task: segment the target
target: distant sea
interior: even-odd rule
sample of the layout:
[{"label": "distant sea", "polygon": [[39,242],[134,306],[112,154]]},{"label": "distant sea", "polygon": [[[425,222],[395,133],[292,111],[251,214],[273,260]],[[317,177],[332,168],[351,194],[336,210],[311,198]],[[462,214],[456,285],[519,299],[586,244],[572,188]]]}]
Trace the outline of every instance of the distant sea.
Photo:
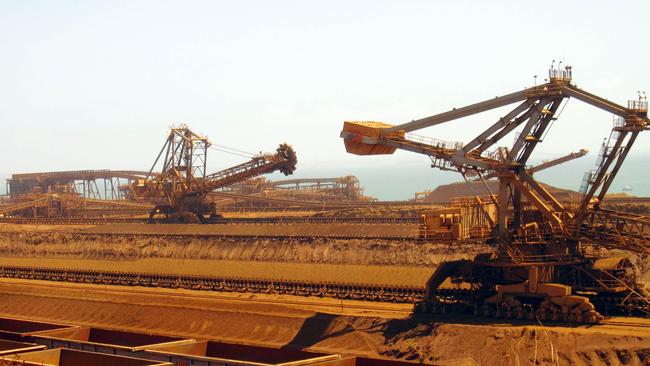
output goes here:
[{"label": "distant sea", "polygon": [[[367,194],[383,200],[399,200],[412,199],[415,193],[435,189],[438,185],[464,181],[458,173],[442,171],[438,169],[430,168],[428,160],[424,159],[420,162],[409,161],[390,164],[367,164],[362,166],[313,168],[309,167],[296,171],[296,177],[317,177],[338,176],[350,174],[358,177]],[[608,193],[622,192],[624,187],[632,188],[625,193],[637,196],[650,196],[650,171],[648,160],[643,157],[629,157],[616,177]],[[585,172],[594,168],[595,157],[589,156],[581,160],[576,160],[539,172],[535,176],[538,180],[556,187],[578,191]],[[281,179],[275,175],[272,179]]]},{"label": "distant sea", "polygon": [[[318,166],[311,166],[307,164],[300,165],[292,178],[331,177],[337,177],[347,175],[354,175],[358,177],[366,194],[384,200],[405,200],[414,198],[415,192],[422,192],[435,189],[438,185],[462,181],[462,177],[458,173],[441,171],[429,167],[429,162],[424,156],[422,160],[393,161],[386,159],[367,159],[365,163],[343,164],[322,164]],[[650,171],[647,157],[630,156],[625,162],[621,170],[614,181],[609,193],[622,192],[624,187],[631,188],[626,193],[637,196],[650,196]],[[589,155],[585,158],[572,161],[535,174],[538,180],[556,187],[578,191],[585,172],[594,168],[595,157]],[[11,174],[0,174],[0,193],[6,193],[5,181]],[[274,180],[287,178],[280,174],[274,174],[267,177]]]}]

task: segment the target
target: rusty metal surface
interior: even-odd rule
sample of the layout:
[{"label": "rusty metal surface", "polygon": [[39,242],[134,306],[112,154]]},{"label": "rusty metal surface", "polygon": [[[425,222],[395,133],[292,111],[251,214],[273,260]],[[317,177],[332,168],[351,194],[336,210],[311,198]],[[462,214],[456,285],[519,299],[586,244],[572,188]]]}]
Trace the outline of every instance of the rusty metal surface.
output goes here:
[{"label": "rusty metal surface", "polygon": [[[642,312],[648,312],[649,299],[635,279],[620,273],[613,274],[606,270],[592,272],[585,264],[589,261],[581,244],[606,245],[611,241],[628,250],[647,254],[649,218],[636,218],[599,210],[599,206],[640,132],[648,130],[647,99],[638,92],[639,101],[630,101],[626,107],[580,89],[572,84],[572,66],[559,67],[552,63],[546,83],[523,90],[395,126],[379,123],[345,121],[340,135],[348,152],[359,155],[392,154],[397,148],[425,155],[431,159],[431,167],[458,172],[467,182],[469,176],[476,176],[487,187],[486,177],[497,176],[498,192],[490,192],[490,200],[497,208],[497,218],[491,226],[491,241],[499,247],[495,256],[487,254],[442,276],[431,284],[441,283],[445,280],[462,280],[477,289],[476,301],[468,303],[459,298],[450,299],[470,308],[480,305],[486,313],[507,313],[511,317],[534,317],[596,322],[603,317],[594,310],[594,305],[570,295],[572,290],[582,293],[588,290],[598,294],[612,292],[600,279],[610,275],[617,283],[616,297],[620,299],[620,307],[630,306]],[[581,189],[580,203],[576,209],[569,208],[532,176],[526,165],[535,150],[545,139],[548,131],[563,111],[565,103],[570,97],[621,117],[614,120],[609,138],[604,140],[595,170],[586,173]],[[406,133],[502,107],[516,103],[521,103],[467,143],[453,142]],[[420,311],[429,311],[448,301],[435,286],[428,288],[426,301],[421,304]],[[567,294],[562,299],[562,306],[552,300],[554,287],[566,289]],[[513,144],[493,148],[518,128]],[[583,272],[599,280],[594,287],[588,278],[583,282],[577,279]],[[541,296],[546,300],[542,305],[529,301],[526,296]],[[485,207],[480,198],[475,194],[477,208]],[[548,293],[537,291],[537,286],[547,286]],[[500,268],[502,272],[491,273],[494,268]],[[537,272],[549,274],[542,279]],[[510,305],[505,299],[514,299]],[[570,155],[560,161],[575,157]]]},{"label": "rusty metal surface", "polygon": [[[128,197],[134,200],[145,202],[155,205],[149,214],[150,218],[161,217],[170,222],[190,223],[195,222],[205,222],[218,216],[216,205],[205,198],[212,191],[235,184],[260,175],[279,171],[288,176],[296,169],[297,157],[292,147],[286,143],[279,146],[274,153],[255,155],[248,161],[211,174],[206,173],[208,150],[212,144],[208,139],[197,134],[184,125],[172,128],[146,179],[133,182],[128,189]],[[160,165],[160,173],[152,173]]]}]

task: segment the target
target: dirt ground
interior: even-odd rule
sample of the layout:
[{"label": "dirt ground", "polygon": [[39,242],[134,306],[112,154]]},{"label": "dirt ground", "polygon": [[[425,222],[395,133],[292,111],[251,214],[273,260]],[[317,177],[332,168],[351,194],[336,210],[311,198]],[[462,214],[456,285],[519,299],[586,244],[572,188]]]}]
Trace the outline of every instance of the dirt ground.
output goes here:
[{"label": "dirt ground", "polygon": [[422,287],[440,261],[471,257],[486,248],[474,245],[389,241],[385,240],[281,239],[226,239],[214,238],[125,236],[82,233],[73,231],[5,230],[0,233],[0,264],[62,268],[112,270],[158,273],[171,273],[278,279],[415,286]]},{"label": "dirt ground", "polygon": [[[0,264],[31,265],[44,265],[50,267],[111,269],[130,271],[228,275],[238,277],[297,279],[324,281],[411,285],[422,286],[439,263],[447,260],[468,259],[491,248],[484,245],[461,243],[446,243],[380,240],[292,239],[223,239],[217,238],[125,236],[88,233],[87,230],[106,230],[90,226],[8,225],[0,225]],[[615,250],[603,254],[629,257],[637,268],[640,282],[650,289],[650,257]]]},{"label": "dirt ground", "polygon": [[424,267],[351,265],[335,264],[308,264],[277,262],[195,259],[153,258],[126,260],[101,260],[97,259],[0,257],[0,265],[34,267],[39,267],[146,273],[156,273],[226,277],[287,280],[318,282],[356,283],[363,284],[423,287],[435,269]]},{"label": "dirt ground", "polygon": [[[607,325],[588,327],[574,327],[512,323],[454,316],[409,318],[409,305],[381,304],[373,307],[367,303],[298,297],[239,294],[225,294],[179,290],[87,285],[0,279],[0,315],[179,336],[206,338],[229,342],[282,347],[305,348],[320,352],[340,353],[440,365],[514,365],[537,364],[608,365],[650,365],[650,320],[624,319],[609,320]],[[490,249],[483,245],[404,242],[384,240],[276,239],[252,240],[168,236],[158,237],[106,235],[101,233],[123,229],[91,226],[0,225],[0,264],[13,265],[168,273],[221,275],[239,277],[422,286],[440,262],[473,256]],[[648,281],[650,267],[647,257],[636,256],[633,260],[642,271],[642,280]]]},{"label": "dirt ground", "polygon": [[144,224],[110,224],[81,229],[85,233],[143,233],[196,234],[223,235],[245,235],[249,236],[258,235],[318,236],[324,235],[359,236],[390,236],[417,237],[419,224],[377,224],[343,223],[312,223],[284,224],[263,224],[240,223],[236,224],[212,225],[190,224],[162,224],[158,225]]},{"label": "dirt ground", "polygon": [[[26,225],[0,224],[0,264],[29,266],[36,265],[61,268],[73,268],[132,271],[154,273],[170,273],[282,279],[422,286],[440,262],[465,258],[469,259],[482,252],[492,250],[487,246],[468,243],[446,243],[403,241],[350,239],[342,240],[317,238],[297,239],[250,239],[170,236],[166,237],[105,235],[101,232],[117,231],[116,226]],[[646,256],[632,254],[621,251],[611,251],[605,254],[629,257],[636,266],[640,282],[650,289],[650,259]],[[153,228],[174,232],[174,225],[147,225],[145,229]],[[212,231],[204,225],[187,225],[180,229],[192,231],[188,226],[199,226]]]},{"label": "dirt ground", "polygon": [[424,266],[436,265],[442,260],[454,259],[459,256],[469,256],[490,248],[467,244],[449,244],[409,242],[378,240],[294,239],[289,240],[271,239],[231,239],[183,237],[179,238],[134,237],[82,235],[70,233],[43,234],[39,233],[0,233],[0,255],[7,256],[50,257],[74,257],[86,259],[130,259],[154,257],[160,258],[232,260],[267,261],[275,261],[303,263],[352,264]]},{"label": "dirt ground", "polygon": [[[78,325],[102,327],[185,337],[196,337],[236,343],[305,349],[328,353],[339,353],[440,365],[523,365],[527,364],[616,365],[647,365],[650,360],[650,320],[626,318],[611,319],[607,325],[574,327],[509,323],[490,324],[480,318],[444,317],[409,318],[403,314],[385,312],[358,314],[348,308],[353,302],[324,299],[314,300],[314,304],[304,303],[305,298],[284,297],[271,301],[260,296],[225,299],[214,293],[193,296],[191,291],[127,287],[48,283],[39,281],[12,280],[0,280],[0,315],[5,316]],[[333,306],[320,308],[314,305],[321,301]],[[303,303],[292,304],[292,299]]]}]

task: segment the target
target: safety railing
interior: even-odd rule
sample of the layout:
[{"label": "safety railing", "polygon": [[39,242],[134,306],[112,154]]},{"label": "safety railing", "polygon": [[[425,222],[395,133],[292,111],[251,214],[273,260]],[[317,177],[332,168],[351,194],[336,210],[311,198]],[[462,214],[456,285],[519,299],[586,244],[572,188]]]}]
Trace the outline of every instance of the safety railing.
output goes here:
[{"label": "safety railing", "polygon": [[574,256],[568,255],[529,255],[521,254],[521,252],[518,248],[512,247],[508,247],[515,250],[512,252],[508,251],[508,257],[513,261],[511,262],[519,264],[530,263],[537,263],[544,264],[542,263],[563,262],[570,262],[576,259]]},{"label": "safety railing", "polygon": [[430,156],[431,160],[431,168],[436,168],[447,171],[458,171],[458,168],[449,160],[432,156]]},{"label": "safety railing", "polygon": [[647,112],[648,108],[648,104],[647,100],[629,100],[628,103],[628,109],[635,112]]},{"label": "safety railing", "polygon": [[572,71],[571,67],[566,67],[563,69],[549,69],[549,79],[552,81],[571,81],[572,77]]},{"label": "safety railing", "polygon": [[498,147],[492,151],[488,151],[483,154],[483,156],[491,160],[502,161],[504,160],[508,153],[507,148],[503,147]]},{"label": "safety railing", "polygon": [[547,242],[552,241],[555,236],[556,238],[556,233],[550,232],[532,232],[521,235],[516,234],[512,236],[513,243],[526,243]]},{"label": "safety railing", "polygon": [[481,196],[470,196],[452,197],[449,201],[449,206],[455,207],[478,206],[477,197],[481,201],[483,205],[492,204],[491,196],[487,195],[483,195]]},{"label": "safety railing", "polygon": [[613,121],[613,127],[616,128],[621,128],[625,126],[625,119],[620,117],[615,117]]},{"label": "safety railing", "polygon": [[456,150],[460,149],[465,145],[461,142],[453,141],[447,141],[433,138],[426,136],[419,135],[411,133],[407,133],[404,138],[409,141],[424,144],[435,147],[445,149],[449,149]]},{"label": "safety railing", "polygon": [[11,200],[11,196],[7,194],[0,194],[0,204],[11,204],[14,202]]}]

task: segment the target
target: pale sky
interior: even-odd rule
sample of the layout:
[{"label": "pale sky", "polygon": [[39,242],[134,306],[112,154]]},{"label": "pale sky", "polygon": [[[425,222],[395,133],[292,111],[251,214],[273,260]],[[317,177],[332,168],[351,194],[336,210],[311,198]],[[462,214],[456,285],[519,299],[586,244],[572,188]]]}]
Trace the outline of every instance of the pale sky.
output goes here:
[{"label": "pale sky", "polygon": [[[637,97],[637,90],[650,90],[648,63],[648,1],[467,2],[393,1],[0,1],[0,125],[3,137],[0,147],[0,174],[79,169],[149,169],[171,125],[184,122],[216,143],[254,152],[271,151],[281,142],[293,144],[299,156],[298,176],[358,174],[369,192],[387,199],[410,198],[415,190],[433,189],[442,173],[429,169],[428,158],[408,152],[376,157],[348,155],[338,135],[344,120],[377,120],[398,124],[532,86],[534,74],[541,83],[553,58],[573,66],[576,85],[621,104]],[[592,151],[580,168],[594,163],[601,140],[610,133],[612,116],[572,99],[534,158],[547,159],[586,147]],[[508,110],[502,110],[419,131],[422,135],[467,142]],[[242,162],[242,158],[216,152],[209,157],[211,171]],[[629,159],[642,162],[650,153],[650,132],[635,144]],[[632,180],[647,187],[649,173],[636,171]],[[582,169],[568,185],[580,185]]]}]

